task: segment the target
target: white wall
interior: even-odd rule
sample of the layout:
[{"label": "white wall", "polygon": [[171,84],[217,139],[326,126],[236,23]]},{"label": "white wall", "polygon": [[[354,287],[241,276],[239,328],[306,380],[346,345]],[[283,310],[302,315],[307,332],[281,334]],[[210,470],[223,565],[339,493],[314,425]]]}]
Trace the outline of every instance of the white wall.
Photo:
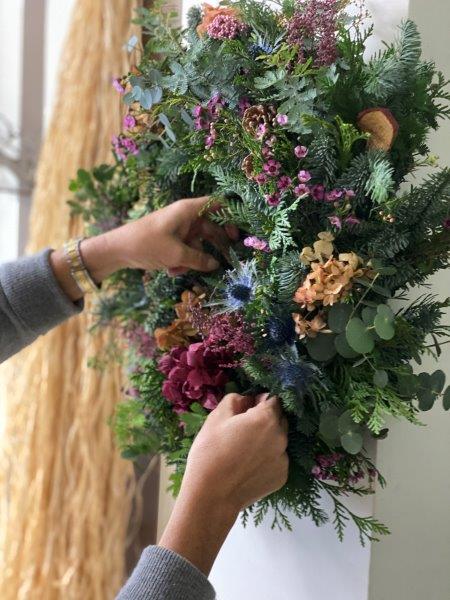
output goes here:
[{"label": "white wall", "polygon": [[[422,414],[426,428],[419,428],[403,423],[391,423],[391,436],[378,445],[378,466],[390,482],[387,488],[376,494],[375,513],[378,518],[389,524],[393,534],[380,544],[373,546],[370,579],[370,600],[445,600],[450,598],[450,482],[448,462],[450,455],[450,416],[439,404],[432,411]],[[450,6],[447,0],[410,0],[409,16],[418,23],[422,34],[425,58],[436,61],[439,67],[450,77],[450,48],[448,44],[450,29]],[[450,123],[446,122],[437,133],[431,136],[431,151],[440,156],[442,165],[450,166]],[[450,295],[450,270],[436,274],[432,281],[432,291],[444,299]],[[450,381],[450,346],[446,345],[438,367],[446,371],[448,384]],[[433,360],[427,360],[418,370],[433,370],[437,368]],[[450,311],[445,322],[450,323]]]}]

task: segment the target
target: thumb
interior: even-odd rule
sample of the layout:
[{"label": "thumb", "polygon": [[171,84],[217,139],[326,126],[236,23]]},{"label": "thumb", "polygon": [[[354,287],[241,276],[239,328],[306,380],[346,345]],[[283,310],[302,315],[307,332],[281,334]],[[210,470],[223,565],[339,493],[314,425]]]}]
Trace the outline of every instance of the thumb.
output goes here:
[{"label": "thumb", "polygon": [[184,267],[198,271],[207,272],[215,270],[219,267],[219,262],[210,255],[200,250],[195,249],[178,241],[180,256],[180,258],[176,267]]},{"label": "thumb", "polygon": [[229,393],[220,402],[212,414],[216,414],[224,418],[233,416],[244,413],[250,408],[254,406],[255,401],[252,396],[245,396],[235,393]]}]

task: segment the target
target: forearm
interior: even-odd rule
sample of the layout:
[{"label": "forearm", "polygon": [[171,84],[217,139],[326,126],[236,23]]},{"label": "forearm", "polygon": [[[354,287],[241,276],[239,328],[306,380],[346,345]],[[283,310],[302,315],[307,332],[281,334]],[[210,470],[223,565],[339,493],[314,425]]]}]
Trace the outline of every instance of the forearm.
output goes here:
[{"label": "forearm", "polygon": [[197,494],[182,490],[174,508],[172,515],[160,541],[159,545],[175,552],[185,558],[203,573],[208,576],[214,562],[226,538],[238,515],[238,510],[228,507],[223,501],[215,500],[212,494]]},{"label": "forearm", "polygon": [[83,306],[82,302],[74,302],[65,294],[53,272],[49,260],[50,250],[48,249],[34,256],[24,258],[0,266],[0,362],[15,353],[41,335],[71,316],[81,312]]}]

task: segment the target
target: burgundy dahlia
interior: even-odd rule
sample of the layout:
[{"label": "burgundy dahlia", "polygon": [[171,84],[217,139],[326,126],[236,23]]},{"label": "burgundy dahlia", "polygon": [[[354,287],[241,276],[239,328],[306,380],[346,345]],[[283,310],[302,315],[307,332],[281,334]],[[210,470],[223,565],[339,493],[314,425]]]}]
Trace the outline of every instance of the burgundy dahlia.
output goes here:
[{"label": "burgundy dahlia", "polygon": [[173,410],[177,413],[187,412],[191,404],[195,402],[199,403],[208,410],[214,410],[224,393],[224,387],[229,379],[227,372],[220,365],[226,363],[228,359],[222,352],[208,348],[203,341],[184,347],[176,347],[162,357],[159,362],[159,369],[166,377],[162,387],[162,394],[173,406]]}]

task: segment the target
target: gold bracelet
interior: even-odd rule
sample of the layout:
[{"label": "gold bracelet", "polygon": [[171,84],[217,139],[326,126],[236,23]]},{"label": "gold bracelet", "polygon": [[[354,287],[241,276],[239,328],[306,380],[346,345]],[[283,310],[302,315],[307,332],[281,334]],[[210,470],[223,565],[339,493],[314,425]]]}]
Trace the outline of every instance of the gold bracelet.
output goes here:
[{"label": "gold bracelet", "polygon": [[82,258],[80,250],[80,245],[84,238],[78,238],[69,241],[64,244],[64,254],[69,265],[70,273],[76,284],[82,293],[86,294],[99,291],[99,288],[88,272]]}]

